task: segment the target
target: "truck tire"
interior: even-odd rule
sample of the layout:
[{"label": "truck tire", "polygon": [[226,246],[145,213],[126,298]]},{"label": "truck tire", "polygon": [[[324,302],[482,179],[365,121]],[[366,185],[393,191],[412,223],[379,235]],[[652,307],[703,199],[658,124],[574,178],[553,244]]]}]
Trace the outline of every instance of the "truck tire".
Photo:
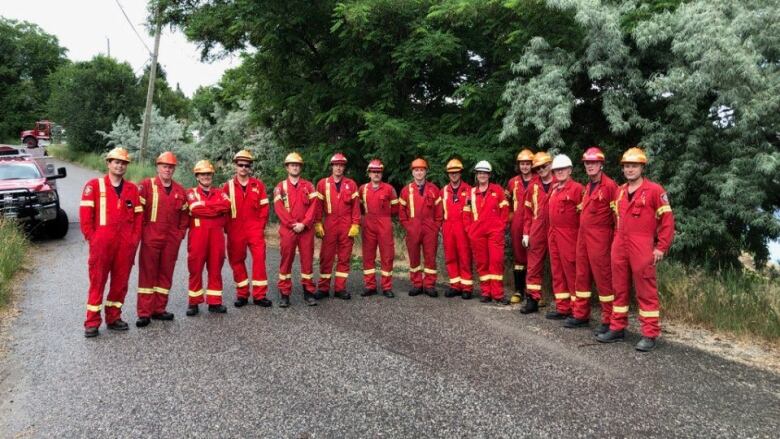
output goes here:
[{"label": "truck tire", "polygon": [[65,237],[68,231],[69,225],[68,218],[66,212],[62,209],[58,209],[58,213],[56,219],[50,222],[47,227],[47,233],[51,239],[61,239]]},{"label": "truck tire", "polygon": [[23,141],[24,145],[28,147],[29,148],[34,148],[38,147],[38,142],[36,138],[32,136],[26,136]]}]

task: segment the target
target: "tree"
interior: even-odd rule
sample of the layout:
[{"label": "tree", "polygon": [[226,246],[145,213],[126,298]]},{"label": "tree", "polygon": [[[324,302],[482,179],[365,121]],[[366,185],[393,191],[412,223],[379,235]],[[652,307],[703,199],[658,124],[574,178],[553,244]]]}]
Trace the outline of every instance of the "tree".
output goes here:
[{"label": "tree", "polygon": [[52,91],[49,101],[49,107],[52,114],[65,128],[69,144],[75,149],[85,151],[102,151],[107,144],[97,131],[108,131],[119,115],[128,115],[133,122],[138,122],[137,115],[143,110],[144,94],[129,64],[118,62],[114,59],[99,55],[89,61],[76,63],[63,67],[51,76]]},{"label": "tree", "polygon": [[614,172],[619,154],[629,145],[641,145],[650,153],[649,175],[666,185],[678,222],[673,254],[676,258],[714,268],[727,265],[737,266],[742,251],[752,254],[760,266],[768,257],[767,242],[780,236],[780,221],[773,215],[780,206],[780,98],[780,55],[780,4],[777,0],[763,1],[712,0],[704,1],[628,1],[546,0],[549,14],[571,14],[583,38],[572,46],[554,42],[546,31],[532,38],[513,67],[515,78],[507,84],[504,99],[511,105],[504,121],[502,137],[509,140],[523,129],[532,128],[538,133],[540,145],[559,148],[576,156],[591,142],[605,145]]},{"label": "tree", "polygon": [[[153,102],[158,108],[162,116],[174,116],[178,119],[184,121],[189,120],[191,113],[191,105],[190,101],[182,91],[177,83],[175,89],[171,88],[167,80],[167,74],[163,68],[158,63],[154,91]],[[138,87],[145,91],[149,82],[150,66],[147,66],[144,70],[144,74],[138,79]]]},{"label": "tree", "polygon": [[[158,155],[165,151],[171,151],[182,158],[187,162],[192,163],[193,157],[189,157],[189,152],[185,147],[185,126],[173,116],[163,116],[157,107],[153,105],[152,109],[148,145],[145,151],[150,162],[153,162]],[[131,152],[139,151],[141,123],[133,124],[128,116],[120,115],[113,124],[110,132],[97,131],[107,142],[106,147],[123,146]]]},{"label": "tree", "polygon": [[7,19],[0,17],[0,139],[17,139],[21,130],[33,128],[34,121],[50,117],[46,105],[50,92],[47,80],[48,76],[58,68],[68,62],[65,56],[66,50],[60,46],[56,37],[46,33],[34,24]]}]

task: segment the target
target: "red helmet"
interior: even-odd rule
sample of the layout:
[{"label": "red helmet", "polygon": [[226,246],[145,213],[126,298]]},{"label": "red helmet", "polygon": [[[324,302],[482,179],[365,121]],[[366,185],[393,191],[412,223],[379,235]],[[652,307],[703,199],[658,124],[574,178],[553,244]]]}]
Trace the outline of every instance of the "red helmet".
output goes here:
[{"label": "red helmet", "polygon": [[604,162],[605,158],[604,154],[596,145],[587,149],[584,153],[582,157],[582,161],[599,161]]},{"label": "red helmet", "polygon": [[367,169],[368,172],[374,171],[378,172],[382,172],[384,167],[382,162],[378,159],[374,159],[369,162]]},{"label": "red helmet", "polygon": [[341,153],[337,153],[332,156],[330,163],[331,165],[336,164],[342,164],[346,165],[347,164],[347,160],[346,156]]}]

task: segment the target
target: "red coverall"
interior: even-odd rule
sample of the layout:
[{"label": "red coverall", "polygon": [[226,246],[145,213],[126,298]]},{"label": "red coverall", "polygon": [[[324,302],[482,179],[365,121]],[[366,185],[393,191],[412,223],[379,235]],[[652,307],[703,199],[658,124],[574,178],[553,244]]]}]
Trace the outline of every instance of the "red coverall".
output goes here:
[{"label": "red coverall", "polygon": [[[278,287],[282,295],[289,296],[292,291],[292,269],[296,248],[300,254],[300,261],[301,283],[306,293],[314,293],[314,284],[312,279],[313,271],[314,235],[313,227],[314,220],[318,206],[318,194],[311,182],[300,178],[297,184],[293,184],[288,178],[276,185],[274,192],[274,209],[280,221],[279,233],[280,237],[280,252],[281,256]],[[300,233],[295,233],[292,229],[294,224],[299,222],[305,224],[305,229]]]},{"label": "red coverall", "polygon": [[504,238],[504,232],[509,215],[508,206],[503,190],[499,185],[491,183],[484,192],[480,192],[476,186],[470,189],[469,204],[464,207],[462,215],[474,254],[474,258],[480,282],[482,297],[490,297],[495,300],[500,300],[504,298],[503,284],[504,258],[505,243]]},{"label": "red coverall", "polygon": [[248,298],[250,281],[247,272],[245,261],[248,247],[252,257],[252,295],[255,300],[260,300],[266,297],[268,289],[268,282],[265,263],[266,259],[266,248],[264,233],[269,213],[269,202],[264,182],[251,176],[244,188],[235,176],[223,186],[223,191],[227,194],[230,201],[230,214],[227,220],[227,256],[233,272],[237,298]]},{"label": "red coverall", "polygon": [[585,187],[580,216],[580,227],[577,242],[575,294],[573,304],[573,317],[580,320],[589,320],[591,308],[590,303],[592,281],[595,280],[601,306],[601,322],[609,325],[614,298],[611,269],[610,250],[612,243],[614,223],[614,203],[617,193],[617,184],[607,176],[602,174],[601,180],[595,184],[590,183]]},{"label": "red coverall", "polygon": [[186,233],[189,221],[187,209],[187,199],[184,188],[176,182],[172,182],[168,192],[158,177],[144,179],[138,186],[141,203],[144,207],[142,238],[139,255],[139,269],[137,311],[139,318],[147,318],[151,316],[165,313],[168,301],[168,296],[172,283],[172,278],[179,251],[180,244]]},{"label": "red coverall", "polygon": [[554,182],[550,182],[546,190],[540,178],[536,175],[529,185],[525,195],[525,207],[523,235],[529,235],[529,247],[527,251],[528,258],[527,281],[527,296],[537,301],[541,300],[541,293],[544,264],[544,259],[547,254],[547,240],[549,220],[548,209],[548,198]]},{"label": "red coverall", "polygon": [[196,305],[204,302],[204,293],[202,279],[204,264],[208,271],[208,278],[207,287],[205,291],[207,305],[222,305],[222,290],[223,286],[221,272],[225,257],[225,243],[224,230],[227,214],[230,210],[230,202],[226,194],[216,187],[211,187],[208,194],[199,186],[186,191],[191,216],[188,245],[189,290],[189,306]]},{"label": "red coverall", "polygon": [[451,184],[447,184],[442,190],[442,203],[444,220],[442,226],[442,234],[446,269],[448,273],[450,287],[459,292],[471,292],[473,288],[471,257],[471,250],[463,216],[464,208],[468,202],[471,190],[469,185],[461,181],[456,191]]},{"label": "red coverall", "polygon": [[659,185],[645,179],[629,200],[627,183],[620,187],[616,201],[616,227],[612,247],[611,262],[615,298],[612,311],[610,329],[614,331],[626,328],[628,323],[627,316],[629,301],[629,292],[632,278],[636,293],[639,309],[639,317],[642,336],[653,338],[660,336],[659,315],[659,307],[656,277],[656,268],[653,262],[653,250],[658,249],[666,254],[672,242],[674,233],[674,219],[665,190]]},{"label": "red coverall", "polygon": [[322,240],[319,257],[319,265],[320,277],[317,290],[329,293],[334,259],[337,258],[334,287],[335,292],[346,291],[346,282],[349,274],[353,240],[348,235],[351,225],[360,225],[360,205],[358,201],[358,187],[354,181],[348,178],[342,177],[339,188],[332,176],[320,180],[317,185],[317,190],[320,206],[314,222],[322,222],[325,234]]},{"label": "red coverall", "polygon": [[[410,269],[410,279],[414,288],[434,289],[437,277],[436,264],[436,255],[438,243],[438,232],[442,222],[443,211],[441,205],[440,191],[437,186],[429,182],[424,184],[421,190],[413,181],[402,188],[399,201],[402,207],[399,211],[399,219],[406,232],[406,243],[408,250]],[[423,269],[420,256],[421,250],[426,264]],[[425,273],[424,280],[421,272]]]},{"label": "red coverall", "polygon": [[89,244],[89,253],[88,266],[90,283],[88,293],[85,327],[99,327],[102,322],[101,315],[104,288],[110,274],[109,290],[105,302],[105,320],[110,325],[121,318],[121,308],[127,292],[129,276],[141,236],[143,206],[140,202],[137,185],[123,179],[120,196],[118,196],[107,175],[87,182],[82,193],[79,212],[81,232]]},{"label": "red coverall", "polygon": [[375,261],[378,246],[380,256],[381,282],[382,291],[392,291],[392,277],[394,254],[394,248],[392,216],[398,213],[398,201],[395,189],[389,184],[383,182],[375,189],[372,183],[365,184],[359,188],[359,194],[364,214],[362,229],[362,249],[365,290],[377,290]]},{"label": "red coverall", "polygon": [[511,216],[510,232],[513,254],[514,263],[513,270],[518,271],[522,271],[526,269],[527,261],[527,253],[526,248],[522,246],[522,239],[525,215],[525,208],[524,204],[526,191],[530,185],[530,181],[524,181],[521,175],[518,175],[509,180],[506,189],[507,198],[512,201]]},{"label": "red coverall", "polygon": [[576,266],[576,249],[580,215],[579,210],[582,199],[583,188],[581,184],[570,179],[564,183],[556,183],[549,196],[548,203],[549,220],[548,239],[549,252],[556,309],[559,314],[571,315],[572,294],[575,290]]}]

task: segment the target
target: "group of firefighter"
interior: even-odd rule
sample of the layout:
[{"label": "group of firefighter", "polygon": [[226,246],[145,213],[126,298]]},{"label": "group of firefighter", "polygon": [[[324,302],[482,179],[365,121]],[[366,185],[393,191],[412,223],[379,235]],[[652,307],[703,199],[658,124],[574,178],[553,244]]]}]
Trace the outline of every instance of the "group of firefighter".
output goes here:
[{"label": "group of firefighter", "polygon": [[[569,157],[524,149],[516,156],[517,173],[504,188],[491,181],[493,167],[487,160],[477,162],[473,187],[463,180],[464,165],[456,158],[445,164],[449,182],[441,189],[427,180],[428,164],[422,157],[411,162],[412,181],[397,192],[383,180],[384,163],[374,158],[367,166],[368,182],[360,186],[344,175],[348,159],[339,152],[330,159],[331,175],[315,185],[301,177],[304,161],[298,153],[290,153],[283,162],[288,176],[274,187],[270,199],[263,181],[252,176],[253,155],[244,149],[233,156],[235,175],[220,188],[213,185],[215,170],[210,162],[202,159],[193,168],[198,186],[187,190],[172,179],[178,161],[170,151],[157,157],[157,175],[136,185],[123,178],[131,158],[124,148],[115,148],[106,155],[108,173],[85,184],[80,203],[81,230],[89,245],[89,287],[84,336],[98,336],[103,307],[108,329],[128,330],[120,316],[136,251],[140,243],[136,327],[146,327],[153,320],[172,320],[175,316],[166,309],[180,243],[188,233],[187,260],[189,275],[187,316],[196,316],[204,300],[210,312],[225,313],[221,271],[226,255],[232,269],[236,288],[235,308],[250,303],[269,308],[265,231],[271,203],[279,220],[280,265],[278,275],[279,307],[288,308],[293,287],[292,265],[298,251],[304,304],[313,305],[330,296],[350,300],[347,285],[354,237],[361,235],[364,283],[362,297],[380,294],[393,298],[393,263],[395,254],[392,216],[397,216],[406,233],[411,287],[408,295],[438,297],[436,255],[441,230],[449,285],[445,297],[473,298],[472,261],[478,276],[481,302],[519,303],[521,314],[538,313],[545,262],[549,257],[555,306],[545,317],[562,321],[565,328],[589,327],[592,287],[595,282],[601,309],[600,323],[594,331],[598,341],[608,343],[624,339],[628,322],[629,294],[633,280],[642,335],[636,350],[652,351],[660,334],[656,266],[670,247],[674,232],[674,219],[664,188],[642,176],[648,157],[636,146],[625,151],[620,162],[626,183],[620,187],[602,171],[606,159],[599,147],[590,147],[581,157],[589,181],[584,186],[571,178],[573,163]],[[506,298],[503,287],[506,227],[511,238],[515,293]],[[318,279],[315,283],[313,267],[315,236],[321,239]],[[247,249],[251,257],[251,275],[246,268]],[[110,275],[110,285],[105,301],[102,296]],[[203,268],[208,272],[204,288]]]}]

